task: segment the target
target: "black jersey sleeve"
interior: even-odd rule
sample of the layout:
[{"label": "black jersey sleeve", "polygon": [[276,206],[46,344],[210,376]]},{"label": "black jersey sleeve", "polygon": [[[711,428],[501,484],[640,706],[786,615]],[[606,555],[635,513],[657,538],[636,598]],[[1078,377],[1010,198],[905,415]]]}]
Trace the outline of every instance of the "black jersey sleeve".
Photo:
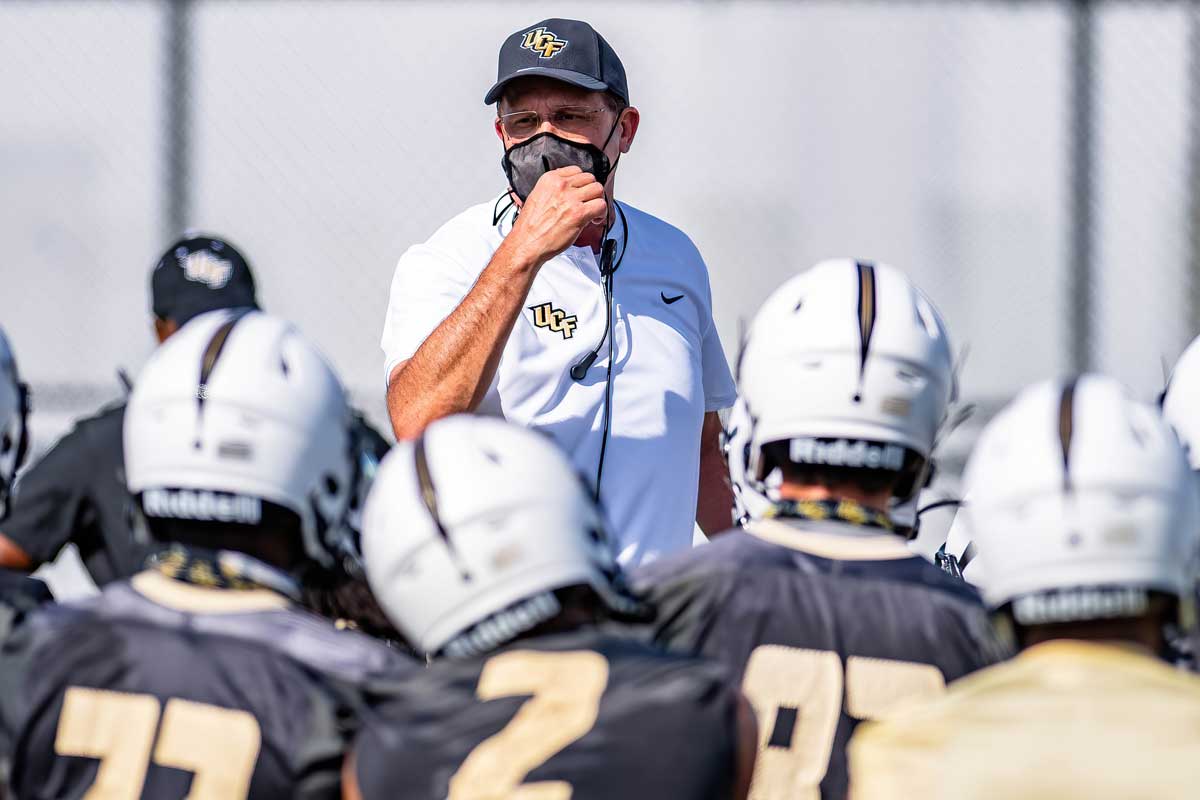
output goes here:
[{"label": "black jersey sleeve", "polygon": [[82,420],[19,478],[9,516],[0,525],[0,531],[24,550],[37,566],[54,560],[67,543],[76,543],[85,566],[99,585],[128,576],[140,569],[147,553],[147,547],[135,541],[129,523],[127,492],[124,483],[122,433],[124,405],[115,405],[92,417]]},{"label": "black jersey sleeve", "polygon": [[[674,569],[647,569],[634,574],[633,589],[653,610],[652,619],[641,629],[646,640],[668,649],[686,653],[698,653],[710,629],[721,617],[721,612],[737,589],[737,573],[720,568],[718,562],[694,557],[676,560]],[[658,562],[655,567],[666,564]]]},{"label": "black jersey sleeve", "polygon": [[60,551],[70,540],[75,531],[93,521],[94,514],[89,495],[90,470],[96,468],[90,461],[85,435],[77,427],[61,439],[39,460],[23,474],[17,484],[10,515],[0,525],[0,531],[23,549],[37,566],[54,560]]}]

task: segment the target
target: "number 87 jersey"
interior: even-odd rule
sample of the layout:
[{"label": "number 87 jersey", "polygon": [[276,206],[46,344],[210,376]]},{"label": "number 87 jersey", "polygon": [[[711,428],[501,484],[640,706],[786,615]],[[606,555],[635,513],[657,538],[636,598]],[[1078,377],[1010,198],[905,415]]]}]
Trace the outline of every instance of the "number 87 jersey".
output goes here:
[{"label": "number 87 jersey", "polygon": [[983,606],[972,588],[910,552],[899,535],[846,529],[844,522],[784,519],[762,519],[751,524],[752,533],[728,533],[708,545],[648,567],[635,577],[639,589],[658,609],[651,637],[670,648],[711,657],[731,667],[758,718],[759,750],[750,793],[752,800],[843,798],[847,792],[846,747],[856,725],[862,720],[879,719],[899,704],[942,693],[946,683],[1001,659],[1006,653],[993,636]]}]

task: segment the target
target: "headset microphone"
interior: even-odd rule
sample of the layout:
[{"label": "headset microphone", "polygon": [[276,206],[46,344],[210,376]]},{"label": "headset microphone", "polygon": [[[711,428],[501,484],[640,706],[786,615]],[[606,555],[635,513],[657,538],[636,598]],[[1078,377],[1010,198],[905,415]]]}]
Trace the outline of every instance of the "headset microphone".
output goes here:
[{"label": "headset microphone", "polygon": [[595,349],[590,352],[570,369],[570,375],[574,381],[582,381],[588,371],[598,357],[598,349]]},{"label": "headset microphone", "polygon": [[613,264],[616,248],[616,239],[606,239],[603,244],[599,269],[602,277],[606,277],[612,274],[616,268]]}]

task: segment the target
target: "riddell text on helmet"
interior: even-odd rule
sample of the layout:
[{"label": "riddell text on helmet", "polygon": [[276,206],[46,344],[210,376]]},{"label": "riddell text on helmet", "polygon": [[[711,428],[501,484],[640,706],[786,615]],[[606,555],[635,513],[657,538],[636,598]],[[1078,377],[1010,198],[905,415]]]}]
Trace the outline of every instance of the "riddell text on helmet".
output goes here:
[{"label": "riddell text on helmet", "polygon": [[845,439],[839,439],[830,441],[811,438],[791,439],[789,446],[789,458],[796,463],[858,468],[880,469],[894,471],[902,471],[904,464],[904,450],[900,446],[891,444],[874,444],[864,441],[851,442]]},{"label": "riddell text on helmet", "polygon": [[145,514],[149,517],[251,524],[258,524],[262,518],[262,503],[258,498],[207,491],[152,489],[144,492],[142,504]]}]

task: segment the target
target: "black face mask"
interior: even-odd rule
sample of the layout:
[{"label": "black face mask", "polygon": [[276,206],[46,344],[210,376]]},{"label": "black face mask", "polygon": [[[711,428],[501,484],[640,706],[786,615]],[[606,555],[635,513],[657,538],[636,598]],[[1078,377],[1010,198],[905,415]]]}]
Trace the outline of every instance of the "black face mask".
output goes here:
[{"label": "black face mask", "polygon": [[[548,171],[568,166],[577,166],[594,176],[603,186],[615,168],[601,148],[590,143],[570,141],[549,132],[543,132],[510,147],[502,157],[502,165],[512,190],[522,202],[526,200],[540,177]],[[619,117],[605,141],[605,147],[619,124]]]}]

